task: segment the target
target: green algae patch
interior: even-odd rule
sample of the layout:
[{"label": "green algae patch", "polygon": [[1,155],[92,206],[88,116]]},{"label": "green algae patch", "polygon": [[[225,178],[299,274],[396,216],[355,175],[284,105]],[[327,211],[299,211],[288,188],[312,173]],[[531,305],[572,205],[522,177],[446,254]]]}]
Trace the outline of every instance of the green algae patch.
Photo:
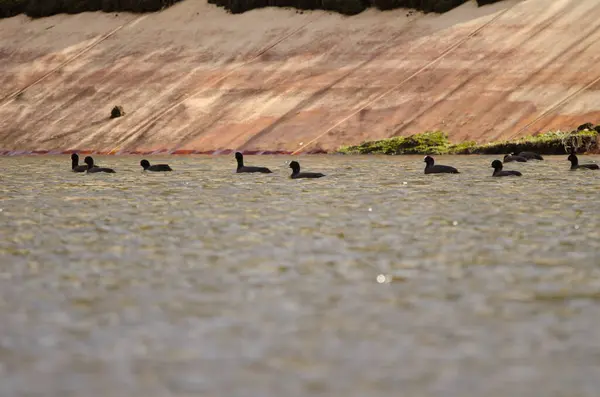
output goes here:
[{"label": "green algae patch", "polygon": [[350,154],[385,154],[389,155],[412,154],[450,154],[467,153],[477,147],[476,142],[472,141],[463,142],[458,144],[451,144],[446,133],[439,131],[429,131],[405,137],[395,137],[374,141],[368,141],[356,146],[344,146],[339,149],[337,153]]},{"label": "green algae patch", "polygon": [[448,152],[449,142],[446,134],[440,131],[429,131],[424,133],[412,135],[407,137],[395,137],[374,141],[368,141],[356,146],[344,146],[337,151],[344,154],[385,154],[389,155],[408,154],[420,154],[424,153],[433,154],[443,154]]},{"label": "green algae patch", "polygon": [[566,132],[560,131],[552,131],[537,135],[524,137],[514,140],[496,142],[482,145],[478,145],[455,152],[458,154],[494,154],[517,153],[524,151],[530,151],[540,153],[538,154],[559,155],[569,153],[572,149],[579,153],[589,151],[597,146],[598,142],[598,132],[593,130],[586,130]]},{"label": "green algae patch", "polygon": [[523,137],[515,140],[503,141],[479,145],[474,140],[451,145],[447,135],[441,131],[430,131],[405,137],[395,137],[373,141],[369,141],[353,146],[343,146],[336,152],[343,154],[384,154],[389,155],[414,154],[502,154],[525,151],[532,151],[542,154],[565,154],[573,150],[577,152],[586,152],[598,146],[598,132],[594,129],[567,132],[557,131],[552,131],[532,136]]}]

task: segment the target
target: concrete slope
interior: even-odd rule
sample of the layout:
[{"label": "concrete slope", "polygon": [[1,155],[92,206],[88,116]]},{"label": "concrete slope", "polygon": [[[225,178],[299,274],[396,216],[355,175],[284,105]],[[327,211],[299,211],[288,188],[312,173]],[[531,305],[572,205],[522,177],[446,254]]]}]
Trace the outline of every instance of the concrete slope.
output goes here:
[{"label": "concrete slope", "polygon": [[[31,21],[22,16],[0,21],[0,150],[92,150],[102,152],[156,151],[203,152],[233,149],[252,151],[331,151],[344,144],[439,129],[448,132],[452,141],[494,141],[556,128],[571,128],[586,121],[600,123],[600,2],[593,0],[510,0],[478,8],[473,1],[443,15],[427,15],[399,10],[384,12],[370,10],[351,18],[321,11],[299,13],[293,10],[270,8],[232,15],[203,1],[188,0],[159,13],[145,15],[86,13],[73,16],[62,15]],[[113,105],[123,105],[127,116],[113,120],[107,119]]]}]

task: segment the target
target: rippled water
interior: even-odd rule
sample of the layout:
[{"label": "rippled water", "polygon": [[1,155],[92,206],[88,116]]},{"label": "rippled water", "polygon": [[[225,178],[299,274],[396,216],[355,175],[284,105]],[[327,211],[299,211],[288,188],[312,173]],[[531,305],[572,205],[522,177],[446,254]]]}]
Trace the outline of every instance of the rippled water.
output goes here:
[{"label": "rippled water", "polygon": [[[0,395],[57,397],[194,396],[242,397],[353,396],[487,396],[598,396],[600,381],[600,171],[570,172],[565,156],[550,157],[544,162],[505,165],[523,171],[523,178],[491,178],[490,156],[438,157],[438,163],[458,166],[461,175],[423,175],[422,156],[388,157],[300,156],[302,169],[327,173],[328,177],[317,180],[289,180],[288,157],[247,156],[246,164],[270,166],[274,175],[237,175],[233,156],[151,158],[151,163],[169,161],[175,173],[142,174],[138,157],[97,157],[97,163],[116,168],[117,174],[71,174],[68,156],[0,157]],[[600,158],[581,156],[579,160],[600,162]]]}]

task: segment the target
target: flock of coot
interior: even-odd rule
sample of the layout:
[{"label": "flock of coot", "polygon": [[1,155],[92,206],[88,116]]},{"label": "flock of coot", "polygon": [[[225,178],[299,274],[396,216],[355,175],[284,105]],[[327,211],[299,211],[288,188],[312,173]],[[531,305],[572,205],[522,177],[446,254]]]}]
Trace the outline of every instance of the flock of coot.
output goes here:
[{"label": "flock of coot", "polygon": [[[72,165],[72,172],[78,172],[97,173],[101,172],[110,173],[116,173],[113,169],[105,167],[101,167],[94,163],[93,157],[89,156],[85,157],[84,161],[85,165],[79,165],[79,158],[78,154],[74,153],[71,155]],[[236,151],[235,156],[238,163],[236,173],[273,173],[268,167],[245,166],[242,153]],[[308,172],[300,172],[300,164],[296,161],[292,161],[289,166],[292,170],[292,174],[289,176],[293,179],[304,178],[318,178],[326,176],[322,173]],[[148,160],[144,159],[139,162],[144,171],[160,172],[173,171],[171,167],[167,164],[157,164],[151,165]]]},{"label": "flock of coot", "polygon": [[[518,154],[508,154],[504,156],[504,161],[494,160],[491,164],[491,168],[494,168],[492,176],[496,177],[511,176],[523,176],[519,171],[509,170],[503,170],[503,163],[512,162],[526,162],[530,160],[543,160],[542,156],[533,152],[522,152]],[[85,165],[79,165],[79,156],[74,153],[71,155],[72,163],[72,172],[78,172],[97,173],[101,172],[110,173],[116,173],[113,169],[99,166],[95,164],[93,158],[90,156],[85,157],[84,161]],[[436,165],[433,157],[429,156],[425,156],[424,160],[425,164],[424,174],[447,173],[458,174],[459,172],[455,167],[443,165]],[[245,166],[242,153],[236,151],[235,156],[237,163],[236,173],[273,173],[268,167]],[[313,172],[300,172],[300,164],[296,161],[291,161],[289,166],[292,170],[290,178],[294,179],[303,178],[317,178],[324,177],[325,174]],[[151,165],[148,160],[144,159],[139,162],[144,171],[161,172],[174,170],[167,164],[157,164]],[[587,164],[579,164],[577,157],[573,151],[567,158],[571,163],[571,170],[584,169],[596,170],[600,169],[598,165],[593,163]]]},{"label": "flock of coot", "polygon": [[[512,170],[503,170],[503,163],[514,162],[526,162],[530,160],[543,160],[543,158],[540,154],[532,152],[522,152],[518,154],[513,153],[505,155],[503,161],[497,160],[492,161],[491,166],[494,170],[492,176],[496,177],[511,176],[522,176],[521,172]],[[434,164],[434,160],[431,156],[427,156],[423,159],[426,164],[425,169],[425,174],[434,173],[460,173],[455,167]],[[570,170],[585,169],[596,170],[600,169],[599,165],[594,163],[586,164],[579,164],[578,158],[573,151],[568,157],[567,160],[571,162]]]}]

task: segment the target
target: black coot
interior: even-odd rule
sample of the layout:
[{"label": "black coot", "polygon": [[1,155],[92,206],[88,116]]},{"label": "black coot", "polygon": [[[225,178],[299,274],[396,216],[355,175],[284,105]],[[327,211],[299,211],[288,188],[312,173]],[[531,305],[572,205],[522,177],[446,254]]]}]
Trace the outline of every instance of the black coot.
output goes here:
[{"label": "black coot", "polygon": [[292,174],[291,174],[290,178],[294,179],[303,178],[317,178],[324,177],[325,175],[321,173],[307,172],[300,172],[300,166],[298,162],[296,161],[292,161],[289,166],[292,170]]},{"label": "black coot", "polygon": [[237,161],[237,168],[236,172],[239,173],[272,173],[272,171],[266,167],[244,166],[243,156],[241,152],[236,152],[235,157]]},{"label": "black coot", "polygon": [[514,154],[508,154],[504,156],[504,163],[516,161],[517,162],[527,162],[527,158],[519,156],[518,156],[513,153]]},{"label": "black coot", "polygon": [[450,166],[442,165],[435,165],[433,157],[429,156],[425,156],[424,161],[426,164],[424,172],[425,174],[442,173],[450,173],[457,174],[460,172],[455,168]]},{"label": "black coot", "polygon": [[142,166],[144,171],[152,171],[156,172],[167,171],[172,171],[171,167],[167,164],[160,164],[150,165],[149,161],[144,159],[140,161],[140,165]]},{"label": "black coot", "polygon": [[517,155],[520,157],[526,158],[528,160],[544,160],[542,156],[539,154],[534,152],[528,151],[524,151],[522,152],[521,152]]},{"label": "black coot", "polygon": [[571,166],[570,170],[585,169],[596,170],[600,169],[599,165],[597,164],[589,163],[591,164],[580,164],[579,165],[577,156],[573,153],[572,153],[568,156],[568,160],[571,162]]},{"label": "black coot", "polygon": [[87,165],[88,166],[87,173],[96,173],[101,172],[110,173],[114,173],[116,172],[112,169],[103,167],[98,167],[94,165],[94,161],[92,157],[88,156],[84,159],[84,161]]},{"label": "black coot", "polygon": [[493,172],[492,176],[496,177],[511,176],[522,176],[522,174],[518,171],[504,171],[502,170],[503,166],[502,162],[499,160],[495,160],[491,163],[491,167],[494,168],[494,172]]},{"label": "black coot", "polygon": [[87,171],[88,167],[87,165],[80,165],[78,164],[79,160],[79,156],[75,153],[74,152],[71,156],[72,164],[72,171],[75,172],[83,172]]}]

